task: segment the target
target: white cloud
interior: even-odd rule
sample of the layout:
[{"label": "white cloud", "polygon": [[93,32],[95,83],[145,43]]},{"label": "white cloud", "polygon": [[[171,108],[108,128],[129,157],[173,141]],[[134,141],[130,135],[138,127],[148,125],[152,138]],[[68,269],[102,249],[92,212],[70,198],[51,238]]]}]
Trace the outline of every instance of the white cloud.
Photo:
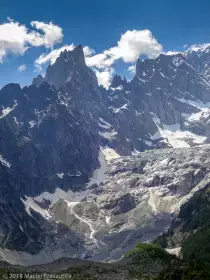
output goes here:
[{"label": "white cloud", "polygon": [[90,56],[94,55],[95,54],[95,50],[88,47],[89,46],[84,46],[83,49],[84,53],[87,58]]},{"label": "white cloud", "polygon": [[55,49],[46,54],[44,53],[39,56],[35,61],[35,65],[38,66],[40,66],[47,63],[53,64],[59,56],[61,52],[65,51],[63,50],[67,50],[69,51],[73,50],[75,46],[73,45],[75,44],[70,44],[72,45],[66,45],[58,49]]},{"label": "white cloud", "polygon": [[[43,35],[39,34],[38,36],[36,31],[36,36],[34,43],[37,39],[37,43],[41,45],[43,45],[47,47],[51,47],[51,48],[56,44],[54,43],[59,43],[62,41],[63,37],[62,29],[58,26],[52,23],[53,22],[47,23],[36,21],[32,21],[31,24],[31,26],[38,30],[42,31],[45,34]],[[33,42],[34,38],[32,38],[32,45],[33,45]],[[34,34],[32,32],[32,37],[33,37]]]},{"label": "white cloud", "polygon": [[113,58],[109,58],[106,54],[102,53],[98,54],[97,54],[93,56],[87,58],[86,61],[87,65],[91,67],[96,67],[100,69],[103,69],[109,67],[114,64],[115,60]]},{"label": "white cloud", "polygon": [[166,55],[176,55],[181,53],[183,52],[173,51],[169,51],[164,54]]},{"label": "white cloud", "polygon": [[126,33],[122,34],[120,39],[117,44],[117,46],[113,47],[108,50],[104,52],[107,56],[114,59],[115,60],[122,58],[124,62],[130,63],[136,62],[138,58],[142,55],[146,55],[149,58],[154,58],[158,56],[163,50],[162,45],[158,43],[158,42],[153,36],[150,30],[128,30]]},{"label": "white cloud", "polygon": [[24,63],[22,66],[21,64],[18,68],[18,71],[21,72],[25,71],[26,69],[26,65]]},{"label": "white cloud", "polygon": [[135,74],[136,70],[136,65],[132,65],[128,67],[128,71],[132,73],[133,74]]},{"label": "white cloud", "polygon": [[105,87],[105,88],[109,88],[110,84],[111,84],[112,78],[114,74],[114,72],[115,72],[113,68],[108,68],[106,69],[105,69],[101,71],[100,71],[96,69],[94,69],[94,71],[96,74],[98,81],[99,85],[101,85]]},{"label": "white cloud", "polygon": [[52,47],[57,43],[61,42],[63,37],[62,29],[56,25],[52,23],[46,23],[35,21],[31,22],[31,26],[36,29],[41,30],[42,34],[32,29],[29,29],[24,25],[14,21],[8,18],[8,22],[0,24],[0,62],[1,64],[8,53],[12,53],[18,55],[23,55],[28,48],[32,46],[37,47],[39,46]]}]

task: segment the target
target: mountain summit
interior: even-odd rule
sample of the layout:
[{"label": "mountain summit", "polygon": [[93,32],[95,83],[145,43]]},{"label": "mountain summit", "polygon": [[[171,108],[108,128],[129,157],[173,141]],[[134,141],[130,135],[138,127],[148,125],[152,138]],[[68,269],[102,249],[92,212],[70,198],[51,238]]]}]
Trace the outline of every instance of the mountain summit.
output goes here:
[{"label": "mountain summit", "polygon": [[98,84],[97,79],[93,71],[86,66],[84,53],[82,45],[79,45],[71,51],[64,50],[52,65],[49,65],[46,71],[45,79],[40,75],[32,81],[34,85],[39,86],[41,82],[45,81],[51,85],[53,85],[56,87],[60,87],[69,82],[72,81],[76,82],[81,81],[84,79],[90,83],[94,84]]}]

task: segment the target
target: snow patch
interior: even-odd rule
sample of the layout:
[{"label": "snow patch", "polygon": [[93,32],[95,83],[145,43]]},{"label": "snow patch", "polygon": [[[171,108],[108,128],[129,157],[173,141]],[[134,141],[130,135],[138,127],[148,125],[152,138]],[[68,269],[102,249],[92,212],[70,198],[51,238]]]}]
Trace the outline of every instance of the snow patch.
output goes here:
[{"label": "snow patch", "polygon": [[152,210],[155,214],[158,213],[157,207],[156,204],[156,199],[157,199],[154,192],[153,193],[152,189],[149,189],[149,194],[150,194],[148,202],[149,206],[153,209]]},{"label": "snow patch", "polygon": [[114,131],[106,132],[99,132],[100,135],[104,138],[108,140],[111,140],[116,138],[117,132],[113,130]]},{"label": "snow patch", "polygon": [[20,228],[23,233],[24,231],[21,225],[19,225],[19,229]]},{"label": "snow patch", "polygon": [[115,112],[113,113],[118,113],[122,110],[128,110],[127,106],[129,105],[127,104],[125,104],[119,108],[116,108],[112,106],[109,106],[109,109],[111,109]]},{"label": "snow patch", "polygon": [[105,218],[106,224],[110,224],[111,218],[110,216],[106,216]]},{"label": "snow patch", "polygon": [[114,91],[119,90],[123,90],[123,86],[121,85],[117,86],[119,87],[110,87],[110,89]]},{"label": "snow patch", "polygon": [[106,160],[105,156],[103,152],[103,148],[100,148],[99,154],[99,158],[98,159],[100,163],[100,167],[94,171],[93,176],[90,180],[88,184],[87,183],[87,188],[94,184],[98,184],[98,185],[104,181],[106,177],[105,173],[106,171]]},{"label": "snow patch", "polygon": [[77,173],[70,174],[72,173],[68,173],[66,174],[70,177],[79,177],[83,174],[79,171],[79,170],[75,172]]},{"label": "snow patch", "polygon": [[33,121],[29,121],[30,128],[33,128],[35,126],[36,122],[32,120]]},{"label": "snow patch", "polygon": [[3,108],[2,113],[0,116],[0,118],[4,118],[6,116],[12,111],[14,110],[17,105],[17,101],[15,99],[15,103],[13,107],[9,107]]},{"label": "snow patch", "polygon": [[178,67],[182,64],[183,64],[184,60],[182,59],[180,58],[182,57],[177,56],[179,57],[174,57],[172,61],[175,66]]},{"label": "snow patch", "polygon": [[100,118],[99,119],[101,123],[99,123],[99,126],[106,129],[110,129],[112,125],[104,120],[105,119]]},{"label": "snow patch", "polygon": [[56,174],[60,179],[64,179],[63,178],[65,174],[63,173],[58,173]]},{"label": "snow patch", "polygon": [[16,124],[19,124],[19,122],[18,122],[16,117],[13,117]]},{"label": "snow patch", "polygon": [[32,209],[36,212],[40,214],[46,219],[50,219],[51,217],[48,211],[49,210],[42,209],[34,200],[34,198],[25,196],[25,200],[21,198],[20,198],[23,203],[24,203],[26,212],[28,213],[28,215],[32,216],[30,209]]},{"label": "snow patch", "polygon": [[59,188],[56,188],[55,192],[54,193],[44,192],[38,196],[33,198],[35,199],[34,200],[38,202],[43,202],[45,200],[50,201],[50,206],[48,207],[52,207],[57,201],[61,199],[69,201],[73,201],[74,199],[74,193],[70,191],[68,192],[66,192]]},{"label": "snow patch", "polygon": [[124,104],[124,105],[120,107],[120,108],[115,111],[115,113],[117,113],[124,109],[126,109],[127,111],[128,107],[127,109],[128,104]]},{"label": "snow patch", "polygon": [[106,161],[108,161],[108,162],[113,159],[119,158],[120,156],[115,150],[109,147],[101,147],[103,153],[105,157]]},{"label": "snow patch", "polygon": [[194,101],[192,100],[181,98],[176,98],[175,96],[176,99],[183,103],[185,103],[194,107],[200,109],[210,108],[210,103],[208,103],[204,104],[204,103],[198,100]]},{"label": "snow patch", "polygon": [[169,254],[176,255],[178,258],[179,256],[181,251],[181,247],[177,247],[172,249],[167,248],[165,249]]},{"label": "snow patch", "polygon": [[166,158],[164,159],[157,164],[160,166],[165,167],[169,164],[170,160],[169,158]]},{"label": "snow patch", "polygon": [[135,148],[132,152],[132,155],[137,155],[141,152],[139,151],[136,149]]},{"label": "snow patch", "polygon": [[[102,148],[99,152],[99,157],[100,167],[94,171],[93,175],[89,182],[87,183],[86,188],[84,191],[78,192],[74,192],[70,190],[66,192],[59,188],[56,188],[55,192],[53,193],[45,192],[36,197],[34,197],[34,200],[38,202],[42,202],[46,200],[50,201],[50,206],[48,207],[52,207],[57,201],[61,199],[70,202],[79,202],[86,198],[87,199],[93,198],[96,195],[92,194],[93,190],[89,188],[94,184],[98,184],[98,185],[105,180],[106,176],[105,177],[106,167],[106,160],[102,150]],[[58,173],[61,178],[64,174],[62,173]]]},{"label": "snow patch", "polygon": [[145,141],[145,145],[146,144],[149,146],[153,146],[153,143],[150,141]]},{"label": "snow patch", "polygon": [[160,74],[164,79],[166,77],[167,78],[160,70]]},{"label": "snow patch", "polygon": [[206,108],[203,108],[200,112],[192,114],[187,118],[188,121],[193,122],[199,121],[201,120],[205,120],[210,117],[210,109]]},{"label": "snow patch", "polygon": [[181,113],[181,116],[184,117],[189,117],[189,114],[183,113]]},{"label": "snow patch", "polygon": [[138,80],[141,82],[146,83],[147,81],[139,77],[138,76]]},{"label": "snow patch", "polygon": [[171,125],[166,125],[162,124],[160,127],[160,120],[156,121],[158,117],[154,118],[153,119],[156,124],[158,128],[158,130],[154,135],[150,137],[152,140],[156,140],[161,138],[162,137],[166,139],[171,146],[175,148],[184,147],[190,147],[190,145],[186,142],[190,140],[195,144],[204,144],[206,140],[206,137],[198,135],[195,134],[189,131],[181,131],[180,126],[180,124],[178,123]]},{"label": "snow patch", "polygon": [[11,164],[9,162],[4,159],[2,155],[0,155],[0,162],[5,166],[9,168],[11,167]]}]

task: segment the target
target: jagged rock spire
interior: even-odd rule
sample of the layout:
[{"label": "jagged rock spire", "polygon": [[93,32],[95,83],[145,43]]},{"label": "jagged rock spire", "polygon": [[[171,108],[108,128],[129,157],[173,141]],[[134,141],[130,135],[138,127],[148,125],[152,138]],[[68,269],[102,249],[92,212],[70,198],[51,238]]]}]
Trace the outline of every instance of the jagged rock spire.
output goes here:
[{"label": "jagged rock spire", "polygon": [[79,45],[72,51],[72,55],[74,55],[77,60],[78,63],[85,65],[85,57],[83,49],[83,47],[81,44]]},{"label": "jagged rock spire", "polygon": [[125,79],[120,78],[122,77],[118,75],[115,75],[113,78],[111,85],[112,88],[116,88],[120,86],[124,86],[123,87],[127,85],[127,81],[125,77],[123,78]]},{"label": "jagged rock spire", "polygon": [[97,84],[97,80],[95,75],[93,71],[87,67],[85,61],[85,57],[82,44],[77,46],[72,51],[64,50],[56,60],[54,64],[48,66],[46,73],[45,79],[48,83],[57,87],[63,86],[66,82],[73,81],[79,81],[83,82],[85,80],[87,83],[92,84]]}]

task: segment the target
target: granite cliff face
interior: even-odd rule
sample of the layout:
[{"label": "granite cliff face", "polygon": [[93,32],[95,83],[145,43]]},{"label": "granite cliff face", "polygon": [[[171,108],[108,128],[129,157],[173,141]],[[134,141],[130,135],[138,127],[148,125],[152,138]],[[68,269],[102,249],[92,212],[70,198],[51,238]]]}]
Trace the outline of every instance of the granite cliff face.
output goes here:
[{"label": "granite cliff face", "polygon": [[[127,139],[130,145],[130,150],[137,151],[162,147],[175,147],[190,146],[207,143],[209,140],[208,130],[206,122],[209,116],[209,82],[204,76],[199,74],[188,62],[185,57],[180,54],[172,56],[160,55],[157,59],[153,60],[137,61],[136,74],[133,80],[129,83],[130,91],[117,89],[109,94],[111,100],[109,106],[113,117],[115,129],[120,135],[121,142],[123,136]],[[124,123],[122,135],[118,132]]]},{"label": "granite cliff face", "polygon": [[[117,260],[122,257],[124,252],[134,247],[137,242],[150,242],[169,227],[173,219],[179,213],[179,208],[192,194],[205,185],[208,180],[209,169],[208,165],[209,151],[210,86],[208,73],[208,52],[195,54],[160,55],[159,58],[137,62],[135,77],[129,82],[115,75],[109,90],[99,87],[95,73],[86,66],[82,46],[78,46],[72,51],[63,51],[53,65],[48,66],[45,77],[39,76],[34,79],[31,86],[22,88],[16,84],[6,85],[0,92],[0,190],[1,194],[0,209],[2,220],[0,224],[0,256],[11,263],[30,264],[49,262],[64,256],[107,261]],[[197,64],[198,57],[202,57],[202,66]]]},{"label": "granite cliff face", "polygon": [[37,91],[37,86],[26,87],[22,89],[17,85],[9,85],[3,88],[0,93],[0,100],[2,111],[0,122],[0,152],[1,188],[1,211],[2,215],[1,232],[1,246],[5,248],[28,251],[32,253],[37,252],[44,247],[46,243],[52,242],[55,237],[55,231],[58,226],[46,220],[47,215],[45,209],[48,205],[48,201],[43,202],[40,206],[36,204],[32,215],[29,206],[33,203],[33,199],[27,199],[27,197],[33,197],[47,191],[54,192],[57,186],[62,184],[62,189],[71,189],[82,188],[94,170],[99,166],[98,155],[99,146],[97,135],[92,134],[88,124],[79,111],[75,109],[74,103],[70,99],[62,90],[57,91],[54,87],[46,83],[42,83]]},{"label": "granite cliff face", "polygon": [[196,69],[197,72],[206,77],[208,81],[210,78],[210,72],[209,68],[210,58],[210,47],[208,43],[207,45],[201,46],[193,49],[183,54],[191,65]]},{"label": "granite cliff face", "polygon": [[[158,58],[143,61],[138,60],[136,67],[136,73],[132,81],[128,83],[125,78],[115,75],[109,90],[107,91],[97,85],[97,80],[94,73],[85,65],[85,61],[81,46],[78,46],[74,51],[70,52],[64,51],[52,66],[49,66],[46,73],[46,77],[42,79],[58,88],[61,86],[57,80],[61,80],[62,87],[67,94],[74,100],[75,106],[83,115],[86,120],[92,120],[97,122],[97,125],[93,128],[94,132],[98,129],[102,145],[112,147],[117,154],[124,155],[129,155],[149,149],[169,147],[180,147],[184,146],[188,147],[209,142],[209,127],[208,125],[210,97],[209,93],[210,87],[208,76],[204,70],[201,71],[201,67],[195,65],[197,60],[194,56],[190,57],[193,52],[187,54],[165,55],[161,54]],[[203,64],[208,68],[208,59],[203,59]],[[35,80],[39,85],[41,77],[39,77]],[[60,68],[65,69],[66,74],[59,70]],[[208,53],[206,49],[202,56]],[[198,53],[199,57],[202,55]]]}]

